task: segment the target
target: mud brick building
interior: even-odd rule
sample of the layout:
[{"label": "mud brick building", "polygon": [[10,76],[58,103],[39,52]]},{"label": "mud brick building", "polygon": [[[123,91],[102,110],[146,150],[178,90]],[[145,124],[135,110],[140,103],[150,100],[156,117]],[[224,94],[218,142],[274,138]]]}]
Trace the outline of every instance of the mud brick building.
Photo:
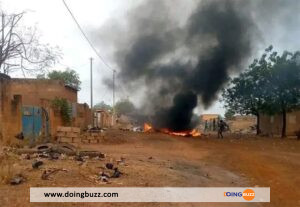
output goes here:
[{"label": "mud brick building", "polygon": [[113,116],[112,113],[105,110],[95,110],[94,123],[96,127],[103,128],[111,127],[113,125],[112,120],[113,120]]},{"label": "mud brick building", "polygon": [[201,128],[202,130],[211,131],[215,131],[217,130],[217,126],[219,121],[221,118],[222,117],[218,114],[203,114],[200,116],[200,120]]},{"label": "mud brick building", "polygon": [[70,112],[72,118],[71,125],[82,128],[86,128],[91,122],[91,111],[87,104],[79,104],[77,101],[77,90],[71,87],[67,86],[62,82],[57,80],[39,79],[25,79],[11,78],[5,74],[0,74],[0,140],[5,141],[22,132],[25,137],[32,137],[35,139],[40,136],[48,136],[55,135],[57,126],[64,126],[63,120],[60,113],[56,111],[53,107],[52,101],[56,98],[62,98],[66,99],[72,109]]}]

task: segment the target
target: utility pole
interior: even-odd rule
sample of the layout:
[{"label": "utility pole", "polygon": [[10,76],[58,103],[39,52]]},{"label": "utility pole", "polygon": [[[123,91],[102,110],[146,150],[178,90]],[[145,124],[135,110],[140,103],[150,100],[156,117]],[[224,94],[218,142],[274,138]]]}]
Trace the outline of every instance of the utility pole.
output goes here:
[{"label": "utility pole", "polygon": [[91,83],[90,85],[91,89],[90,87],[91,97],[91,101],[90,105],[91,109],[91,120],[92,118],[91,122],[93,128],[94,126],[94,119],[93,104],[93,72],[92,67],[93,59],[91,56],[90,61],[90,83]]},{"label": "utility pole", "polygon": [[113,70],[113,109],[115,106],[115,72],[117,71]]},{"label": "utility pole", "polygon": [[113,110],[112,123],[112,127],[114,125],[115,121],[115,72],[117,71],[113,70]]}]

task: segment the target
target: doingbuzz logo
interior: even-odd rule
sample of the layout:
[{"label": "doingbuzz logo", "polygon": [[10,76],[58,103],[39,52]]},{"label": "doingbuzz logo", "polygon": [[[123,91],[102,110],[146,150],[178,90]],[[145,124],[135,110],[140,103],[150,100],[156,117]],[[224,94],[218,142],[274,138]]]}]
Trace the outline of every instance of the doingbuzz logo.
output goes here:
[{"label": "doingbuzz logo", "polygon": [[224,192],[224,196],[227,197],[243,197],[246,201],[250,201],[254,199],[255,195],[255,192],[251,189],[247,189],[242,192]]}]

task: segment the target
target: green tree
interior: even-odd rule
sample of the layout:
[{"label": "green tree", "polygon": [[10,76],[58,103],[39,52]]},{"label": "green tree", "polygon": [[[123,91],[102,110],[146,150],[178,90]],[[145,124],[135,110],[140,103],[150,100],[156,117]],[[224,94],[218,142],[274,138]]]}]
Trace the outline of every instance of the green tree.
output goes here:
[{"label": "green tree", "polygon": [[265,72],[259,67],[257,67],[257,63],[266,64],[263,57],[259,60],[255,59],[246,71],[242,73],[237,77],[231,80],[227,89],[223,90],[223,101],[225,102],[225,106],[228,110],[233,112],[237,114],[246,115],[251,114],[257,116],[257,134],[261,133],[260,132],[260,116],[259,118],[261,112],[264,111],[265,106],[264,102],[264,93],[262,90],[264,83],[263,78]]},{"label": "green tree", "polygon": [[266,82],[268,86],[266,95],[267,105],[268,107],[266,112],[273,114],[281,114],[282,118],[282,128],[281,137],[286,137],[286,114],[300,107],[300,51],[293,53],[285,51],[281,56],[276,52],[270,52],[268,60],[270,67],[268,67],[268,74],[267,72]]},{"label": "green tree", "polygon": [[232,109],[228,108],[230,109],[227,109],[224,115],[226,120],[232,120],[234,117],[235,113]]},{"label": "green tree", "polygon": [[[54,70],[52,71],[47,74],[47,78],[50,79],[55,80],[59,80],[63,81],[66,85],[70,86],[78,90],[80,90],[81,81],[80,80],[79,75],[76,71],[71,69],[68,69],[64,71],[60,71]],[[36,78],[41,78],[41,76],[40,76]]]},{"label": "green tree", "polygon": [[135,110],[135,107],[133,103],[128,99],[124,99],[119,101],[118,101],[115,106],[115,110],[117,114],[121,115],[122,114],[127,115],[131,113]]},{"label": "green tree", "polygon": [[112,107],[104,102],[105,101],[101,101],[101,102],[94,105],[94,109],[98,109],[102,110],[111,111],[112,109]]},{"label": "green tree", "polygon": [[259,60],[255,59],[248,69],[230,82],[229,87],[223,91],[223,98],[226,108],[232,110],[236,113],[243,114],[252,114],[257,116],[257,133],[260,132],[259,126],[260,114],[276,114],[281,113],[283,126],[281,136],[285,138],[286,126],[286,113],[299,107],[300,99],[300,68],[299,59],[300,57],[299,52],[292,53],[288,52],[284,52],[280,57],[277,52],[272,52],[273,48],[271,45],[265,52]]}]

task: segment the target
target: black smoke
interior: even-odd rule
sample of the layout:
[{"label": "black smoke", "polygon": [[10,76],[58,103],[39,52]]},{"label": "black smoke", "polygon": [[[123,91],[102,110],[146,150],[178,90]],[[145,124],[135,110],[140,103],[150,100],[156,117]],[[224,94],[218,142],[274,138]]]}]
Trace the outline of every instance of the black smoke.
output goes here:
[{"label": "black smoke", "polygon": [[192,15],[189,20],[187,28],[188,32],[188,41],[191,44],[200,44],[207,37],[214,40],[215,43],[210,45],[199,57],[196,65],[191,72],[189,77],[185,80],[187,88],[192,89],[201,96],[202,103],[206,106],[208,106],[216,99],[217,93],[228,79],[229,78],[230,70],[241,68],[241,63],[250,55],[252,47],[251,42],[252,32],[255,28],[250,18],[239,12],[239,5],[233,3],[235,1],[210,1],[208,2],[203,2]]},{"label": "black smoke", "polygon": [[[255,16],[253,12],[258,7],[254,5],[265,5],[259,0],[248,2],[240,0],[200,0],[186,19],[178,18],[180,14],[180,9],[174,14],[170,8],[176,7],[176,1],[166,1],[150,0],[134,9],[129,13],[127,21],[128,29],[123,34],[124,42],[118,45],[114,56],[120,70],[118,77],[125,86],[134,86],[130,89],[139,90],[142,84],[146,86],[145,97],[141,112],[147,111],[147,117],[156,128],[167,128],[177,131],[181,131],[193,128],[197,124],[193,120],[193,110],[199,103],[208,108],[216,99],[219,92],[232,74],[240,71],[252,53],[259,32],[255,22],[264,9],[260,9]],[[273,2],[268,0],[269,4]]]},{"label": "black smoke", "polygon": [[180,93],[176,94],[173,100],[173,106],[169,108],[163,108],[163,107],[158,110],[154,116],[154,118],[153,122],[156,128],[160,128],[158,129],[164,128],[171,129],[174,131],[183,131],[192,129],[194,124],[192,120],[193,114],[193,110],[197,105],[197,95],[190,91],[188,92]]}]

